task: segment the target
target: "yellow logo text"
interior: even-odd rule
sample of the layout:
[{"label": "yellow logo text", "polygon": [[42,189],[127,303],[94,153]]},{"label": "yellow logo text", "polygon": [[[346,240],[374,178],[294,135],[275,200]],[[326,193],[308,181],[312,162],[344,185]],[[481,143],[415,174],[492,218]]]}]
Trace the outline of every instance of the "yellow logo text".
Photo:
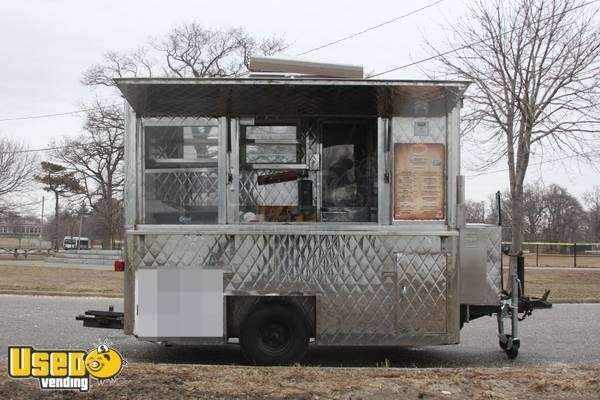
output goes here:
[{"label": "yellow logo text", "polygon": [[39,378],[41,389],[77,389],[81,391],[88,391],[90,386],[90,376],[100,380],[110,379],[116,377],[125,365],[125,361],[119,352],[105,344],[101,344],[88,352],[77,350],[37,350],[30,346],[9,346],[8,357],[8,375],[12,378]]}]

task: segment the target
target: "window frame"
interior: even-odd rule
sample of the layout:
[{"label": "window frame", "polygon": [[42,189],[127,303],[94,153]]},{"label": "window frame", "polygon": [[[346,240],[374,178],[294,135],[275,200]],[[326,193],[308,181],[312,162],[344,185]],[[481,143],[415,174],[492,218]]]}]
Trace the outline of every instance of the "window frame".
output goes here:
[{"label": "window frame", "polygon": [[[150,168],[146,165],[151,161],[147,159],[144,160],[144,171],[179,169],[192,169],[211,168],[218,167],[218,160],[220,137],[213,139],[198,139],[199,144],[204,144],[208,146],[217,146],[217,154],[216,158],[210,157],[199,157],[195,159],[185,159],[185,128],[202,128],[206,127],[213,128],[213,125],[193,125],[187,124],[181,126],[177,125],[171,127],[183,129],[184,138],[181,158],[160,158],[152,160],[153,166]],[[144,142],[147,136],[146,128],[163,128],[167,126],[150,125],[144,126]],[[147,143],[145,141],[143,150],[146,157],[149,149],[146,148]]]},{"label": "window frame", "polygon": [[[226,224],[226,211],[227,198],[226,188],[227,182],[227,161],[228,129],[227,118],[223,117],[215,118],[200,118],[181,117],[177,118],[140,118],[139,131],[139,170],[140,182],[138,196],[140,200],[139,207],[139,219],[142,224],[169,226],[174,227],[178,226],[205,225],[217,225]],[[164,224],[152,223],[148,223],[146,216],[146,190],[147,180],[146,178],[147,170],[154,172],[162,171],[167,172],[173,172],[179,170],[191,170],[214,169],[214,166],[206,166],[175,168],[146,168],[146,127],[204,127],[206,126],[217,127],[219,131],[218,136],[218,151],[216,168],[217,172],[217,221],[214,223],[194,223],[190,224],[182,223]]]},{"label": "window frame", "polygon": [[[318,196],[320,200],[318,213],[319,223],[332,226],[339,225],[362,225],[366,226],[387,225],[389,224],[382,212],[382,206],[389,207],[389,199],[386,200],[387,193],[385,186],[385,182],[382,181],[382,171],[385,171],[386,167],[387,158],[385,154],[385,139],[383,118],[379,117],[343,117],[333,118],[320,119],[318,126],[320,147],[318,180],[319,180]],[[377,211],[375,221],[359,222],[356,221],[346,222],[333,221],[329,222],[322,220],[324,189],[323,159],[324,157],[324,131],[326,126],[339,124],[363,124],[367,126],[371,125],[375,139],[374,153],[377,158],[376,167],[377,175],[374,182],[377,189],[377,197],[376,201]]]},{"label": "window frame", "polygon": [[[307,169],[306,163],[301,161],[302,147],[304,147],[304,154],[306,151],[306,143],[301,140],[301,136],[299,130],[299,121],[272,121],[267,122],[241,121],[239,135],[239,168],[248,170],[255,169]],[[247,162],[247,145],[295,145],[296,157],[294,162]],[[247,129],[250,127],[291,127],[294,126],[296,139],[247,139]]]}]

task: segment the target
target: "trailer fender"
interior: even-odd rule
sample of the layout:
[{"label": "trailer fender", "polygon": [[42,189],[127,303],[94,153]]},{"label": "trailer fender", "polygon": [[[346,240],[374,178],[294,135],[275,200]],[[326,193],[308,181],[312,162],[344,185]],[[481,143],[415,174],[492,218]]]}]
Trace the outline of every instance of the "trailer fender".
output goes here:
[{"label": "trailer fender", "polygon": [[292,306],[302,315],[310,338],[316,337],[316,295],[291,294],[271,295],[267,296],[263,295],[234,295],[226,296],[226,332],[227,338],[240,337],[240,328],[248,315],[257,307],[266,303],[278,303]]}]

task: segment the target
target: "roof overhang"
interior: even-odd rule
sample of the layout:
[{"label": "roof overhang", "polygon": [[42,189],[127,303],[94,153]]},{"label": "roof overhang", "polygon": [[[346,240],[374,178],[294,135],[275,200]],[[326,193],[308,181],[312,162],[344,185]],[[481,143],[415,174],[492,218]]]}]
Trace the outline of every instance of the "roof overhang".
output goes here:
[{"label": "roof overhang", "polygon": [[456,99],[461,97],[469,83],[465,81],[410,81],[388,80],[312,79],[188,78],[184,79],[176,78],[122,78],[114,80],[118,88],[139,117],[207,117],[230,116],[244,117],[263,116],[299,116],[306,115],[339,116],[345,115],[360,116],[388,116],[394,113],[394,98],[400,95],[410,98],[429,100],[446,101],[449,96]]}]

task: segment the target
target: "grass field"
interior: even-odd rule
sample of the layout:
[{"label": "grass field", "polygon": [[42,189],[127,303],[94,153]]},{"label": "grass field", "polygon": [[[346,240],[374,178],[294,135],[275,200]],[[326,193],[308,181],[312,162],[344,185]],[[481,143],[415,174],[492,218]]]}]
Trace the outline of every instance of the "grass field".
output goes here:
[{"label": "grass field", "polygon": [[[574,267],[575,263],[576,263],[577,268],[600,268],[600,255],[577,255],[575,262],[573,255],[547,254],[540,254],[536,258],[536,254],[527,253],[529,254],[525,254],[525,267],[562,267],[569,268]],[[509,261],[509,257],[504,255],[504,265],[508,265]]]},{"label": "grass field", "polygon": [[19,266],[0,266],[0,293],[21,294],[60,295],[89,296],[123,297],[123,273],[110,271],[72,268],[62,268]]},{"label": "grass field", "polygon": [[525,295],[541,297],[546,289],[551,289],[550,300],[554,302],[565,302],[569,303],[578,302],[600,302],[600,270],[584,270],[580,269],[572,270],[538,270],[526,269],[525,274]]},{"label": "grass field", "polygon": [[[72,268],[58,268],[26,266],[0,266],[0,293],[90,296],[123,297],[123,273],[110,271]],[[600,269],[528,269],[526,271],[526,294],[532,296],[541,296],[546,288],[551,290],[550,300],[554,302],[600,302]]]},{"label": "grass field", "polygon": [[51,242],[43,240],[44,241],[39,242],[37,237],[30,237],[18,239],[19,238],[0,237],[0,248],[12,248],[10,249],[19,248],[27,248],[36,249],[40,247],[40,244],[42,249],[47,249],[51,247]]},{"label": "grass field", "polygon": [[[271,368],[133,363],[126,366],[116,380],[101,383],[93,381],[89,393],[80,394],[82,398],[107,399],[125,398],[138,399],[164,398],[195,399],[406,399],[522,399],[526,400],[553,399],[597,399],[600,391],[600,366],[580,367],[557,366],[553,367],[438,369],[355,368],[286,367]],[[1,366],[0,371],[0,398],[7,399],[39,398],[40,394],[38,381],[31,379],[16,381],[7,377],[6,366]],[[50,398],[75,398],[77,393],[50,392]]]}]

